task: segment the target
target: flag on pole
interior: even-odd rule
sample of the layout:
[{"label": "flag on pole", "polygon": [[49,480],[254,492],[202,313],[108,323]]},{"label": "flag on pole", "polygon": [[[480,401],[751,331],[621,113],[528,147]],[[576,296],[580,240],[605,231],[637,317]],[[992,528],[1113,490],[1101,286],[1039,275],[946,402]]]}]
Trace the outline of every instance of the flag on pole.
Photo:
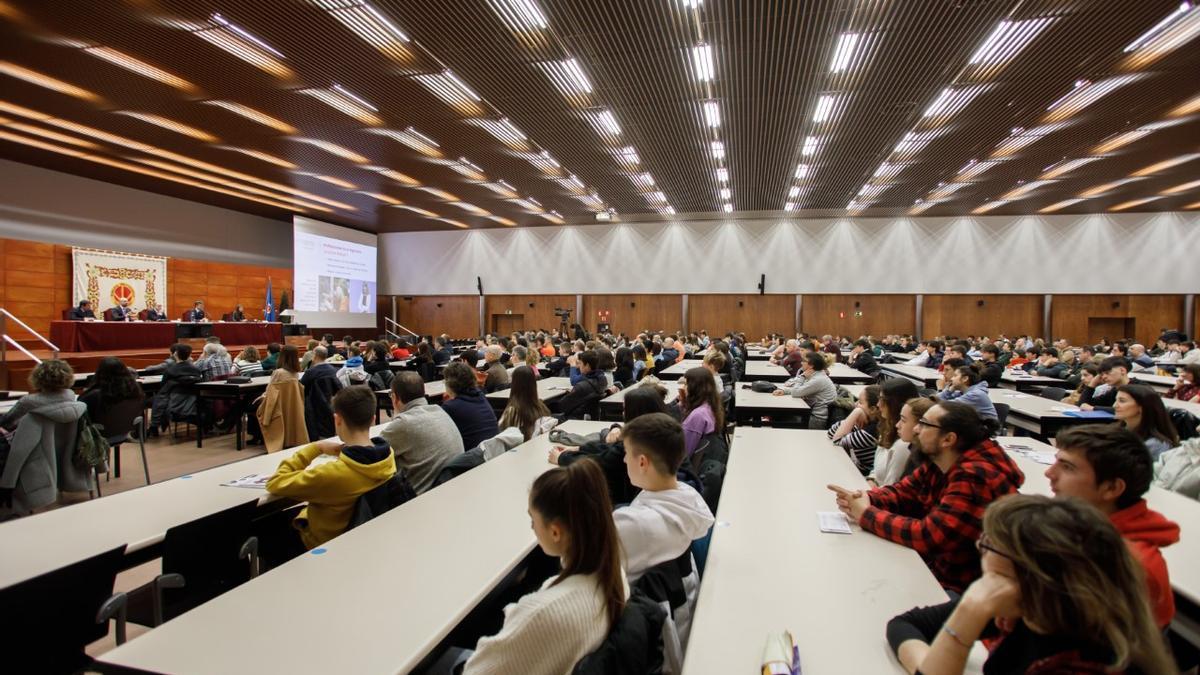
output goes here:
[{"label": "flag on pole", "polygon": [[271,277],[269,277],[266,289],[266,295],[264,313],[264,321],[275,321],[275,317],[276,313],[274,307]]}]

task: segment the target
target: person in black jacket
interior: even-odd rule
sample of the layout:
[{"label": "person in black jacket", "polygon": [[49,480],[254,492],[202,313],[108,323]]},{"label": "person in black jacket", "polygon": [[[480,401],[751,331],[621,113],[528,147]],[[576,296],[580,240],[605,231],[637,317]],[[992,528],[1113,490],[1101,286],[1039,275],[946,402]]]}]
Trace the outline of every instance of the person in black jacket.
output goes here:
[{"label": "person in black jacket", "polygon": [[95,315],[89,300],[81,300],[76,308],[75,306],[68,311],[67,320],[78,321],[90,318],[94,319]]},{"label": "person in black jacket", "polygon": [[300,383],[303,388],[306,426],[310,441],[314,442],[336,435],[332,411],[332,398],[342,388],[337,376],[338,368],[326,362],[328,351],[325,346],[316,346],[313,351],[313,361],[300,379]]},{"label": "person in black jacket", "polygon": [[989,388],[995,388],[999,387],[1003,374],[1004,369],[1001,363],[999,362],[1000,352],[999,348],[994,344],[989,343],[984,345],[980,348],[980,360],[983,366],[982,378],[987,382]]},{"label": "person in black jacket", "polygon": [[444,373],[445,391],[442,407],[454,422],[463,440],[464,449],[470,450],[499,433],[496,413],[478,385],[474,368],[460,361],[456,361],[447,366]]},{"label": "person in black jacket", "polygon": [[861,338],[854,342],[850,356],[850,367],[872,377],[877,377],[880,371],[880,368],[871,351],[871,343],[867,340]]},{"label": "person in black jacket", "polygon": [[440,365],[449,363],[453,356],[453,351],[447,345],[447,339],[443,336],[438,336],[434,341],[433,364]]},{"label": "person in black jacket", "polygon": [[559,400],[559,410],[565,419],[582,419],[585,414],[594,414],[597,402],[606,395],[608,384],[603,371],[599,370],[599,354],[593,350],[587,350],[578,355],[579,368],[582,377],[566,395]]},{"label": "person in black jacket", "polygon": [[202,373],[190,358],[192,349],[189,345],[180,343],[173,346],[173,363],[163,372],[161,385],[154,398],[152,418],[153,422],[152,435],[157,435],[157,432],[166,430],[172,420],[190,420],[195,418],[197,410],[196,394],[185,390],[189,386],[201,382],[203,378]]},{"label": "person in black jacket", "polygon": [[[1118,389],[1130,383],[1128,373],[1131,367],[1130,362],[1122,356],[1110,356],[1102,361],[1099,368],[1099,376],[1094,387],[1082,387],[1078,405],[1084,410],[1091,410],[1098,409],[1113,413]],[[1108,386],[1101,390],[1100,382]]]}]

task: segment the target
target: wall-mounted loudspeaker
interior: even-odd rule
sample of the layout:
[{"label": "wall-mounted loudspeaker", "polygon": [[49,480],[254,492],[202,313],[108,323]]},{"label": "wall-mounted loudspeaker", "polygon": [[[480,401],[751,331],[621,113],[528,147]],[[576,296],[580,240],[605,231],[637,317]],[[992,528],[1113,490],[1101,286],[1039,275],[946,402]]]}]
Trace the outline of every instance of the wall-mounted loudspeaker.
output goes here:
[{"label": "wall-mounted loudspeaker", "polygon": [[983,300],[978,300],[977,303],[977,307],[982,307],[985,305],[985,301]]},{"label": "wall-mounted loudspeaker", "polygon": [[477,276],[477,285],[478,293],[481,297],[484,294],[483,289],[481,278],[482,277]]},{"label": "wall-mounted loudspeaker", "polygon": [[758,289],[760,293],[760,295],[765,294],[765,273],[760,275],[760,281],[758,285]]},{"label": "wall-mounted loudspeaker", "polygon": [[442,308],[443,304],[441,303],[437,303],[436,306],[438,308]]},{"label": "wall-mounted loudspeaker", "polygon": [[1114,310],[1120,307],[1121,303],[1118,301],[1114,301],[1111,306]]},{"label": "wall-mounted loudspeaker", "polygon": [[636,305],[636,303],[634,302],[630,302],[630,308],[634,308]]},{"label": "wall-mounted loudspeaker", "polygon": [[744,301],[739,300],[738,303],[738,307],[743,307],[744,305]]},{"label": "wall-mounted loudspeaker", "polygon": [[859,301],[855,301],[854,306],[856,309],[860,308],[861,304]]},{"label": "wall-mounted loudspeaker", "polygon": [[527,304],[529,308],[533,308],[535,305],[535,303],[531,302]]}]

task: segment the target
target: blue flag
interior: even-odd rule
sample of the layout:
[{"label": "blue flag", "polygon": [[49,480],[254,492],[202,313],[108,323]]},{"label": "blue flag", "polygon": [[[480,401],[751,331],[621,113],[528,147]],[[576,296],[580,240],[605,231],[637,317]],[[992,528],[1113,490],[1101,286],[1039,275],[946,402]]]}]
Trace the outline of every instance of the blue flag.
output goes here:
[{"label": "blue flag", "polygon": [[271,279],[269,276],[266,291],[266,295],[264,313],[264,321],[275,321],[276,312],[274,307],[272,287]]}]

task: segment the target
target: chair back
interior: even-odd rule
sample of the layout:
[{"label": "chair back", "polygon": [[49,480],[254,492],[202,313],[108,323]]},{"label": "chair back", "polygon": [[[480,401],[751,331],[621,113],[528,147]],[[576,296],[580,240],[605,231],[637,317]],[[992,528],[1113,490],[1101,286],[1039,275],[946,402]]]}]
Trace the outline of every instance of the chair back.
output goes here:
[{"label": "chair back", "polygon": [[73,673],[91,662],[85,651],[85,646],[109,634],[108,622],[97,623],[97,613],[112,594],[116,574],[122,566],[127,545],[123,545],[0,590],[0,606],[6,609],[0,613],[0,648],[6,671],[14,673]]},{"label": "chair back", "polygon": [[1002,434],[1005,427],[1007,416],[1011,408],[1010,404],[1000,403],[992,403],[996,410],[999,424]]},{"label": "chair back", "polygon": [[103,319],[106,321],[111,321],[115,320],[112,308],[103,311]]},{"label": "chair back", "polygon": [[191,310],[185,310],[181,313],[181,317],[180,317],[182,321],[188,321],[190,320]]},{"label": "chair back", "polygon": [[633,589],[624,609],[606,638],[597,649],[583,657],[572,670],[572,675],[607,675],[615,673],[661,673],[664,664],[662,635],[667,616],[666,610],[639,589]]},{"label": "chair back", "polygon": [[73,308],[69,308],[61,310],[61,320],[71,320],[70,313]]},{"label": "chair back", "polygon": [[1060,401],[1067,396],[1067,392],[1065,389],[1057,387],[1044,387],[1039,393],[1040,396],[1054,401]]},{"label": "chair back", "polygon": [[144,309],[138,312],[137,316],[139,320],[144,321],[148,319],[149,309]]},{"label": "chair back", "polygon": [[222,320],[225,321],[232,321],[232,316],[233,316],[231,312],[227,312],[222,314]]},{"label": "chair back", "polygon": [[446,462],[440,469],[433,483],[434,488],[484,463],[483,451],[477,447],[469,450]]},{"label": "chair back", "polygon": [[241,549],[251,534],[251,524],[256,512],[258,500],[254,498],[244,503],[168,529],[163,542],[162,570],[164,574],[182,574],[185,584],[182,588],[168,588],[163,590],[164,619],[168,620],[241,584],[251,578],[249,563],[241,559]]},{"label": "chair back", "polygon": [[91,419],[92,424],[103,425],[103,433],[110,444],[118,440],[125,440],[129,433],[134,430],[134,423],[137,418],[144,415],[145,402],[142,396],[130,399],[111,403],[106,402],[101,411]]},{"label": "chair back", "polygon": [[1168,408],[1168,414],[1173,426],[1174,426],[1181,441],[1187,440],[1197,437],[1200,433],[1197,428],[1200,423],[1200,419],[1189,411],[1181,408]]},{"label": "chair back", "polygon": [[398,471],[393,477],[359,497],[356,501],[354,511],[348,529],[352,529],[368,521],[385,513],[417,496],[404,471]]}]

